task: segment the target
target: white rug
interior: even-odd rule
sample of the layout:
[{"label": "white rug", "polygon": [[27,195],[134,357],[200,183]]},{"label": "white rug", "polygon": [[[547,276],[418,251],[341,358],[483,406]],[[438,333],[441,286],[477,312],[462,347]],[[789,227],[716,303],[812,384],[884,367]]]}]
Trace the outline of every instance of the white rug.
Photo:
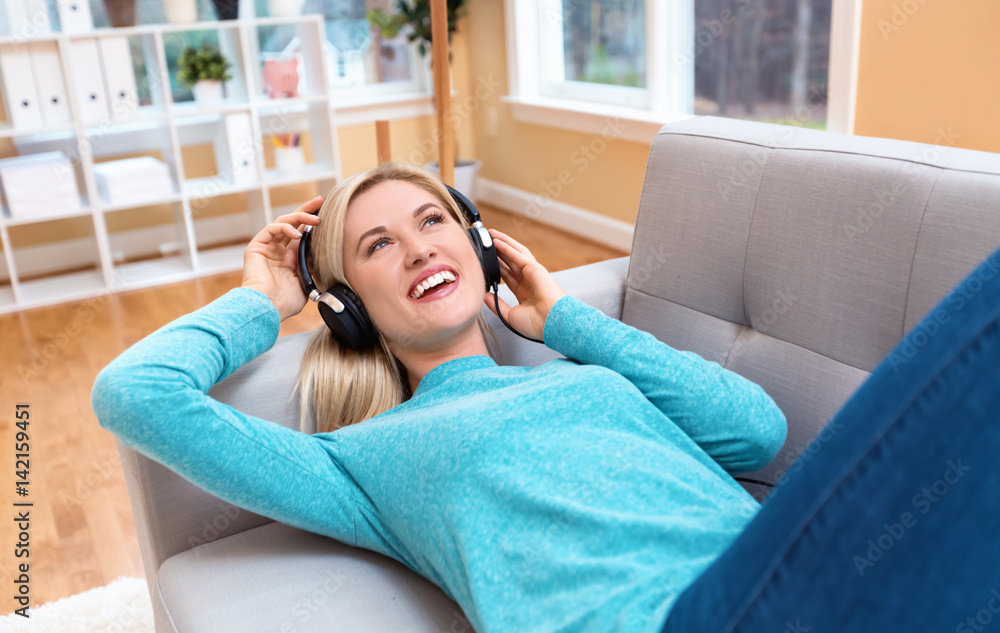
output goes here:
[{"label": "white rug", "polygon": [[0,617],[0,631],[14,633],[95,633],[154,633],[152,607],[145,579],[121,577],[112,583],[29,609],[30,619],[13,613]]}]

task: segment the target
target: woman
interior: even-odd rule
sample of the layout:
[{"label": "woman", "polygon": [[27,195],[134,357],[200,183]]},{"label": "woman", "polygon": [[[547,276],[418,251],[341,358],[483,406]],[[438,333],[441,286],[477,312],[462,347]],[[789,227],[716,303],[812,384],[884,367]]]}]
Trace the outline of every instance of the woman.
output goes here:
[{"label": "woman", "polygon": [[[288,524],[393,557],[435,583],[457,602],[478,631],[589,631],[730,630],[749,621],[774,631],[774,604],[795,587],[768,601],[753,602],[795,570],[795,561],[783,556],[790,538],[801,547],[806,530],[795,521],[811,519],[809,482],[841,483],[811,464],[761,509],[731,476],[765,466],[780,451],[786,431],[783,413],[759,386],[690,352],[680,352],[569,297],[523,245],[493,230],[503,277],[520,304],[499,309],[513,328],[567,356],[535,368],[498,366],[489,354],[481,318],[485,281],[459,211],[441,184],[420,169],[391,164],[346,180],[320,205],[319,198],[261,230],[246,249],[243,284],[206,307],[169,324],[121,355],[100,374],[92,401],[101,424],[132,446],[221,498]],[[367,353],[338,348],[324,327],[304,360],[301,387],[314,402],[321,433],[305,435],[246,416],[205,396],[211,386],[274,344],[280,321],[301,311],[306,301],[297,280],[295,256],[302,224],[315,226],[313,273],[321,287],[346,282],[362,300],[379,333],[379,344]],[[849,602],[831,601],[824,583],[793,580],[814,602],[800,625],[820,630],[821,619]],[[442,273],[433,289],[420,283],[429,273]],[[777,501],[799,514],[767,512]],[[875,608],[866,622],[878,622],[884,613]],[[852,438],[870,439],[871,431],[862,428]],[[885,468],[884,460],[869,459],[866,464]],[[837,451],[827,448],[813,463]]]}]

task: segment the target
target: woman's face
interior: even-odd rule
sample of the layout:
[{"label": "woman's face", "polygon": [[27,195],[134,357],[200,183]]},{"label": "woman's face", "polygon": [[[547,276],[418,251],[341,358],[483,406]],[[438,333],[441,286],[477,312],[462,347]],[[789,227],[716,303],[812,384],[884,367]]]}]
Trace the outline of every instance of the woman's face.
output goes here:
[{"label": "woman's face", "polygon": [[[407,181],[390,180],[374,186],[354,199],[348,207],[344,225],[343,267],[348,281],[361,299],[376,326],[389,341],[415,351],[433,351],[479,331],[476,319],[483,303],[485,282],[480,264],[465,230],[433,194]],[[421,286],[426,280],[432,283],[427,289]]]}]

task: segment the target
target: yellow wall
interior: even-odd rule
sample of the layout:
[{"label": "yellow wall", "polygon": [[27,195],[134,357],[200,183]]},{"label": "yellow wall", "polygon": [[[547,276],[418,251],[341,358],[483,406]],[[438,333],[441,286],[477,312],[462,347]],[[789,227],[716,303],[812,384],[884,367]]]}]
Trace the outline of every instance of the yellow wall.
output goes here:
[{"label": "yellow wall", "polygon": [[894,138],[996,152],[1000,151],[1000,3],[995,0],[865,0],[863,5],[857,110],[855,134]]}]

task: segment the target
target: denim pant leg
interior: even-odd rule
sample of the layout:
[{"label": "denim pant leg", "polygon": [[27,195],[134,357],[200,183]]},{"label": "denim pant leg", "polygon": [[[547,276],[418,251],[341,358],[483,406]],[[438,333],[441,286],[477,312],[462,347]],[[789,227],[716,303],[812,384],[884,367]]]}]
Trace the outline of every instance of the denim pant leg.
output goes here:
[{"label": "denim pant leg", "polygon": [[666,632],[854,633],[873,631],[937,631],[963,633],[1000,630],[1000,249],[974,270],[913,328],[843,406],[811,448],[812,457],[796,465],[727,550],[677,598],[661,631]]}]

